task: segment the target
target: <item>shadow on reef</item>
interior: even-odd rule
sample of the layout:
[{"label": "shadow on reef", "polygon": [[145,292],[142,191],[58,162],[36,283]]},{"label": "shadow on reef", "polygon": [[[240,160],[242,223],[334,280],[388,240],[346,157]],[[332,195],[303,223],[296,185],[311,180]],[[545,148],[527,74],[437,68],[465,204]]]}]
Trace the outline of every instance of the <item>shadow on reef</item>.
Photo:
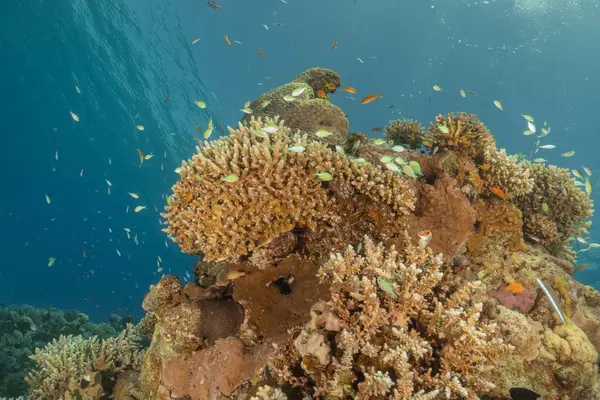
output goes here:
[{"label": "shadow on reef", "polygon": [[[116,341],[86,344],[74,336],[49,345],[36,355],[37,366],[29,379],[33,398],[94,398],[93,392],[119,399],[440,399],[599,399],[600,293],[572,279],[574,255],[569,243],[574,234],[585,234],[593,204],[562,168],[532,164],[499,150],[489,130],[473,115],[465,113],[439,115],[427,130],[416,121],[391,121],[380,139],[349,131],[346,115],[326,98],[341,85],[337,72],[317,67],[303,72],[293,81],[266,93],[250,104],[251,111],[228,136],[203,144],[183,166],[165,210],[166,231],[184,252],[201,256],[194,268],[196,281],[182,286],[177,276],[166,276],[151,288],[142,305],[148,314],[141,330],[153,337],[147,351],[138,346],[139,330],[130,325]],[[70,356],[47,373],[43,362],[61,350]],[[68,368],[73,378],[64,378]]]}]

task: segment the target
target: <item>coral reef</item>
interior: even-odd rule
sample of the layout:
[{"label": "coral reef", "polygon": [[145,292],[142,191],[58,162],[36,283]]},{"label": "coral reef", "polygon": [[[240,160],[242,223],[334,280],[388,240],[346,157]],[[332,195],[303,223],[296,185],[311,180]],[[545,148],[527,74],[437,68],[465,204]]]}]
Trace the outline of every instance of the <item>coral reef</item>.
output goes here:
[{"label": "coral reef", "polygon": [[65,311],[53,309],[40,309],[29,306],[12,306],[4,308],[0,308],[0,394],[13,397],[24,395],[27,391],[27,383],[24,378],[26,372],[34,366],[34,362],[28,357],[34,354],[36,348],[40,348],[61,335],[81,335],[85,337],[97,336],[103,340],[114,336],[122,329],[122,317],[112,316],[110,323],[95,324],[90,323],[86,315],[76,311]]},{"label": "coral reef", "polygon": [[[48,344],[42,349],[37,348],[35,354],[30,357],[36,364],[35,368],[27,375],[26,380],[30,386],[30,399],[58,399],[68,394],[74,396],[82,390],[82,381],[86,381],[93,386],[97,383],[95,390],[98,398],[103,389],[99,382],[103,379],[96,372],[111,378],[121,372],[139,368],[143,351],[139,344],[140,338],[133,325],[129,325],[118,337],[101,340],[97,337],[85,338],[81,336],[61,336]],[[89,375],[98,377],[93,382]]]},{"label": "coral reef", "polygon": [[[177,276],[163,276],[142,301],[146,316],[132,336],[145,334],[153,339],[145,352],[135,340],[62,337],[34,355],[39,367],[29,375],[33,398],[61,399],[110,397],[118,400],[337,399],[514,399],[524,395],[552,400],[600,399],[599,351],[600,347],[600,293],[575,281],[571,237],[585,234],[593,211],[591,199],[577,188],[565,169],[530,164],[497,148],[489,130],[471,113],[439,115],[427,132],[415,121],[391,121],[383,139],[373,139],[359,132],[348,133],[348,120],[326,97],[340,85],[339,76],[331,70],[314,68],[299,75],[295,80],[265,94],[250,105],[251,111],[228,136],[203,144],[189,161],[184,162],[165,211],[167,231],[185,252],[202,256],[194,266],[195,280],[183,286]],[[125,344],[123,357],[114,349],[117,343]]]}]

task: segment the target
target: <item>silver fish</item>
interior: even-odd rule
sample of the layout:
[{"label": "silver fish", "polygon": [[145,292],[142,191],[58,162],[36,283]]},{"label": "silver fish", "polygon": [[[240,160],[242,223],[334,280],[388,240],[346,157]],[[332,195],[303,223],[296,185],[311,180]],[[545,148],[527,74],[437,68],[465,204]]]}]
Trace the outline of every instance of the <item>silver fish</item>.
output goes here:
[{"label": "silver fish", "polygon": [[542,290],[547,297],[554,309],[554,310],[557,314],[565,326],[568,324],[565,317],[558,304],[554,297],[547,286],[545,285],[541,279],[537,278],[537,281]]}]

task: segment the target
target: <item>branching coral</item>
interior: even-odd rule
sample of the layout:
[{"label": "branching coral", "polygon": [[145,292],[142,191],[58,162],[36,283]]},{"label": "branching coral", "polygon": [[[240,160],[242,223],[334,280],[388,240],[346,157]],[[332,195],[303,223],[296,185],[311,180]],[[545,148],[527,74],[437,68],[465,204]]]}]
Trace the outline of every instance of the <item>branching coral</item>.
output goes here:
[{"label": "branching coral", "polygon": [[[343,155],[329,149],[326,144],[310,139],[305,135],[294,134],[277,119],[273,120],[267,118],[264,122],[260,119],[252,119],[249,126],[239,125],[237,130],[230,129],[230,136],[208,143],[181,167],[181,179],[173,188],[173,201],[166,205],[167,231],[185,252],[204,255],[206,261],[235,259],[265,245],[285,232],[291,231],[297,224],[316,230],[318,218],[331,212],[331,202],[327,189],[329,184],[351,185],[357,192],[370,198],[374,201],[389,205],[398,216],[408,213],[414,206],[415,197],[407,178],[382,168],[352,162]],[[289,151],[290,146],[301,146],[301,152]],[[223,181],[226,176],[234,176],[234,182]],[[326,172],[322,181],[317,175],[321,172]],[[268,125],[273,133],[264,132]]]},{"label": "branching coral", "polygon": [[466,155],[478,163],[482,163],[487,161],[487,157],[495,151],[496,145],[495,141],[490,133],[483,123],[479,121],[475,115],[461,112],[457,114],[450,113],[446,116],[440,114],[436,118],[435,124],[431,124],[428,132],[425,132],[423,139],[423,145],[430,149],[434,149],[455,151],[461,154]]},{"label": "branching coral", "polygon": [[529,194],[515,197],[515,203],[523,213],[524,223],[524,229],[532,235],[544,241],[545,246],[550,249],[555,245],[560,248],[567,244],[568,239],[574,234],[583,235],[587,234],[587,229],[591,224],[587,219],[593,215],[593,203],[589,196],[575,186],[568,169],[528,163],[529,174],[534,180],[533,190]]},{"label": "branching coral", "polygon": [[385,139],[398,144],[404,144],[416,149],[421,146],[423,137],[425,133],[424,128],[417,121],[400,119],[402,120],[391,120],[385,128]]},{"label": "branching coral", "polygon": [[510,197],[527,195],[533,188],[533,180],[530,176],[528,165],[518,161],[517,157],[507,155],[505,149],[497,151],[491,151],[487,158],[487,162],[491,166],[487,169],[483,169],[480,173],[483,183],[483,189],[489,191],[493,188],[500,188]]},{"label": "branching coral", "polygon": [[129,325],[118,337],[100,340],[96,337],[87,339],[80,336],[61,336],[50,343],[42,349],[37,349],[35,355],[30,356],[37,364],[35,369],[29,373],[26,379],[30,387],[30,399],[46,400],[62,398],[69,389],[69,385],[72,380],[79,382],[86,376],[96,371],[113,375],[129,369],[135,369],[139,367],[142,355],[141,347],[138,343],[140,339],[133,325]]},{"label": "branching coral", "polygon": [[[339,332],[333,338],[326,330],[315,330],[315,324],[308,324],[298,337],[304,335],[306,344],[302,347],[295,342],[290,354],[301,358],[302,367],[316,385],[315,392],[330,398],[393,398],[412,399],[463,398],[474,399],[494,387],[489,380],[493,362],[509,353],[510,347],[494,336],[495,326],[484,323],[480,318],[482,304],[476,300],[482,295],[483,286],[479,281],[458,285],[448,282],[441,270],[442,258],[408,245],[403,254],[399,254],[393,247],[387,248],[366,238],[364,242],[364,255],[358,255],[351,246],[344,254],[336,254],[318,271],[321,279],[330,283],[332,300],[328,304],[339,319],[339,324],[330,324],[329,328]],[[284,377],[293,371],[279,359],[275,364]]]}]

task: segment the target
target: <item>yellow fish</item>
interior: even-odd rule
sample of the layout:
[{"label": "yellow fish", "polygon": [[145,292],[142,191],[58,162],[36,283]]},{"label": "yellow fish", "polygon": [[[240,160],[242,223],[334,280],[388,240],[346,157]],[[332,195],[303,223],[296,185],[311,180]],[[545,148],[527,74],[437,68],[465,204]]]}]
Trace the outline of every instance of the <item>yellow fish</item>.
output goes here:
[{"label": "yellow fish", "polygon": [[501,102],[497,100],[494,100],[493,102],[496,107],[501,110],[503,110],[503,107]]}]

